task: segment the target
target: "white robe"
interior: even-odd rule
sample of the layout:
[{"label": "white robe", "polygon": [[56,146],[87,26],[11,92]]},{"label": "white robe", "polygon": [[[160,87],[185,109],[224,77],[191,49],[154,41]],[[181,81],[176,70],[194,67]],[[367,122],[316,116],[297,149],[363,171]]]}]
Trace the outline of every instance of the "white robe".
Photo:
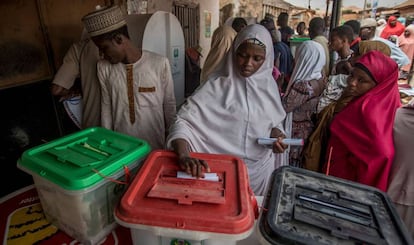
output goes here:
[{"label": "white robe", "polygon": [[[170,134],[167,140],[167,146],[171,148],[171,141],[175,139],[185,139],[189,144],[193,152],[228,154],[241,158],[245,163],[248,169],[250,185],[256,195],[264,195],[267,184],[275,167],[275,155],[270,148],[257,144],[257,137],[270,137],[272,128],[277,127],[283,131],[282,122],[285,116],[276,82],[272,77],[273,59],[273,47],[269,32],[262,25],[251,25],[241,31],[236,38],[226,58],[225,65],[214,74],[186,101],[177,114],[177,119],[170,129]],[[240,75],[233,61],[233,57],[238,46],[245,40],[254,37],[266,44],[266,60],[254,75],[246,78]]]},{"label": "white robe", "polygon": [[168,59],[155,53],[143,50],[141,58],[133,64],[133,77],[135,121],[132,125],[129,115],[129,107],[126,65],[122,63],[112,64],[105,60],[98,61],[98,76],[101,86],[102,93],[101,106],[101,116],[102,126],[106,128],[142,139],[148,142],[152,149],[164,149],[167,130],[174,118],[176,111],[176,104],[173,81],[170,66]]}]

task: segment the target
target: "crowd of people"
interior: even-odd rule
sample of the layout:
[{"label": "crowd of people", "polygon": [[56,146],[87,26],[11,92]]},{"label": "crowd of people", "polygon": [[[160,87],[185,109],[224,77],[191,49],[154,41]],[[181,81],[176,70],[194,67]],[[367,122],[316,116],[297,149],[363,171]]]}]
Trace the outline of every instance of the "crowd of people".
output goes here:
[{"label": "crowd of people", "polygon": [[[288,13],[280,13],[276,26],[272,15],[268,15],[259,23],[249,24],[241,18],[235,18],[233,26],[221,26],[214,31],[209,52],[201,71],[200,84],[181,106],[176,106],[170,65],[167,58],[134,46],[129,37],[125,17],[118,6],[100,8],[81,18],[88,36],[69,50],[61,67],[53,80],[52,93],[57,96],[67,97],[76,77],[80,77],[84,103],[82,128],[99,126],[147,140],[153,149],[167,149],[176,152],[180,169],[200,178],[210,170],[207,162],[192,157],[191,152],[229,154],[242,158],[248,170],[250,185],[255,195],[264,196],[272,171],[285,164],[323,173],[375,187],[389,194],[414,238],[414,168],[410,166],[413,154],[409,146],[414,140],[414,101],[402,106],[397,81],[404,74],[410,72],[414,49],[413,26],[401,27],[391,15],[382,31],[376,28],[383,22],[368,18],[361,21],[353,20],[335,28],[327,35],[324,18],[316,17],[311,20],[308,29],[303,21],[295,30],[288,26]],[[289,48],[292,35],[306,36],[310,38],[301,44],[293,55]],[[290,146],[282,142],[284,138],[301,138],[306,143],[302,146]],[[257,139],[263,137],[276,138],[271,147],[257,143]],[[389,40],[391,35],[398,35],[398,44]]]}]

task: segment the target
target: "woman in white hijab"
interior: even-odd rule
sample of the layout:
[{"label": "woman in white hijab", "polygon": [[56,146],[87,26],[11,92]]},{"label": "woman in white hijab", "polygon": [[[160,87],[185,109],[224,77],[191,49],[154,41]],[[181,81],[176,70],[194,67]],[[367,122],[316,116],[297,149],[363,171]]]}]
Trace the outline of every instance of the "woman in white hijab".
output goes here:
[{"label": "woman in white hijab", "polygon": [[[325,63],[325,54],[322,45],[312,40],[308,40],[301,44],[295,54],[295,66],[286,90],[286,92],[282,99],[283,105],[287,113],[286,124],[287,136],[293,138],[302,138],[307,144],[307,139],[313,131],[315,126],[312,120],[313,115],[316,113],[319,97],[323,90],[325,85],[325,78],[323,75],[323,70]],[[289,150],[289,165],[297,167],[303,167],[302,164],[302,146],[291,146]]]},{"label": "woman in white hijab", "polygon": [[[176,121],[171,127],[167,142],[167,147],[174,150],[178,154],[180,168],[195,176],[203,177],[203,171],[211,171],[204,161],[190,157],[190,152],[196,152],[228,154],[241,158],[246,164],[249,175],[250,185],[256,195],[264,195],[267,184],[275,167],[275,155],[284,155],[275,153],[282,153],[287,146],[281,143],[284,130],[282,125],[285,115],[279,95],[277,85],[272,76],[273,62],[273,46],[270,34],[263,26],[256,24],[248,26],[238,33],[222,67],[209,78],[187,101],[179,110]],[[271,148],[257,144],[257,137],[273,137],[278,139]]]}]

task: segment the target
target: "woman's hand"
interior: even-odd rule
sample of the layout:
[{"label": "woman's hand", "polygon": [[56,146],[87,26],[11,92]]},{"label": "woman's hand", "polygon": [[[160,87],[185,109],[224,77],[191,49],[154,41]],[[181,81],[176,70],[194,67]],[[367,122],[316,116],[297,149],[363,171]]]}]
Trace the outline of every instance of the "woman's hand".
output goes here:
[{"label": "woman's hand", "polygon": [[172,146],[179,159],[178,162],[180,168],[187,173],[199,178],[204,177],[204,172],[210,172],[210,169],[206,161],[199,159],[190,157],[189,148],[187,141],[183,139],[177,139],[172,141]]},{"label": "woman's hand", "polygon": [[195,177],[202,178],[204,177],[204,172],[210,172],[210,169],[208,165],[205,160],[189,157],[190,156],[179,157],[179,165],[182,170],[189,174],[190,174]]},{"label": "woman's hand", "polygon": [[288,147],[289,146],[281,142],[286,137],[282,131],[278,128],[272,128],[272,130],[270,136],[272,138],[277,138],[278,140],[273,143],[272,148],[273,152],[276,153],[283,153]]},{"label": "woman's hand", "polygon": [[289,146],[283,143],[282,144],[282,140],[286,137],[278,137],[278,140],[273,143],[272,148],[273,152],[276,153],[283,153],[288,147]]}]

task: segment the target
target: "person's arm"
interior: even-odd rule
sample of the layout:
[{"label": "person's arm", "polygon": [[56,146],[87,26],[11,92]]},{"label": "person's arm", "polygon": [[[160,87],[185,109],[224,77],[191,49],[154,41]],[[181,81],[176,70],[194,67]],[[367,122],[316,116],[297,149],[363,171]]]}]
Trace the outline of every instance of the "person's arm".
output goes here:
[{"label": "person's arm", "polygon": [[171,143],[171,145],[175,153],[177,154],[179,167],[187,173],[192,175],[193,176],[201,178],[204,176],[204,173],[203,168],[206,172],[210,172],[210,169],[206,161],[202,160],[203,159],[192,158],[190,155],[189,145],[187,141],[183,139],[179,138],[180,139],[174,139]]},{"label": "person's arm", "polygon": [[70,97],[71,92],[70,90],[63,87],[59,85],[55,84],[52,83],[51,87],[50,89],[53,96],[60,97],[60,101],[64,100],[65,99]]},{"label": "person's arm", "polygon": [[111,130],[113,130],[112,114],[111,103],[111,99],[106,85],[107,75],[105,71],[105,69],[102,63],[98,61],[97,66],[97,74],[98,78],[101,88],[101,126]]},{"label": "person's arm", "polygon": [[82,48],[83,42],[79,42],[71,45],[71,46],[67,51],[63,59],[63,63],[59,68],[54,77],[51,86],[51,94],[57,97],[60,97],[60,101],[67,99],[74,96],[80,92],[74,87],[76,78],[80,76],[79,63],[79,58],[80,52],[78,51]]}]

